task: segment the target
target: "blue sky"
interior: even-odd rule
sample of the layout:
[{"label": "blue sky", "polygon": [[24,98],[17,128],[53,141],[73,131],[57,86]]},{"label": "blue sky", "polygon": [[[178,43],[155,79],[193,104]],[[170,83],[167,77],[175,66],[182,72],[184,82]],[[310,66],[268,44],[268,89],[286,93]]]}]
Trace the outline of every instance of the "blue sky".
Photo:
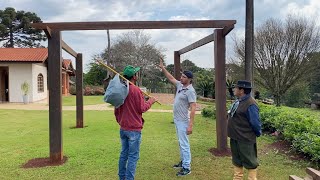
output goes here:
[{"label": "blue sky", "polygon": [[[90,21],[132,21],[137,20],[141,21],[166,20],[237,20],[235,28],[227,37],[227,57],[233,57],[233,38],[244,38],[245,16],[245,0],[178,0],[174,1],[170,0],[99,0],[43,0],[39,1],[31,0],[0,0],[1,7],[13,7],[17,10],[22,10],[34,12],[45,22],[67,22]],[[267,19],[272,18],[284,19],[288,14],[301,15],[320,24],[320,0],[256,0],[254,9],[255,27],[257,27]],[[214,29],[180,29],[176,30],[144,30],[144,33],[151,35],[151,42],[157,46],[165,49],[164,53],[166,56],[165,62],[169,64],[173,64],[173,52],[182,48],[212,33]],[[85,64],[89,63],[92,56],[101,52],[107,45],[107,36],[106,31],[70,31],[62,33],[62,37],[66,43],[70,45],[75,51],[83,53]],[[182,59],[191,59],[198,67],[214,67],[213,50],[213,43],[208,44],[193,51],[182,55]],[[122,30],[110,30],[111,43],[117,36],[126,31]],[[72,58],[65,53],[63,53],[64,58]]]}]

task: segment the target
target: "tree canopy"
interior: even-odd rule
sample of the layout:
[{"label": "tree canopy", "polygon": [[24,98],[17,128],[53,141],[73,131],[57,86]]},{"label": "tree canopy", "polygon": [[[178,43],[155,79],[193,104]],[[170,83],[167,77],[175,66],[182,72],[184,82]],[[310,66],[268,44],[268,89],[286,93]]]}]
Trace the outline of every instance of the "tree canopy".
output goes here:
[{"label": "tree canopy", "polygon": [[[118,36],[116,41],[111,47],[111,58],[108,63],[112,64],[119,72],[122,72],[125,66],[128,65],[138,66],[141,67],[140,74],[140,80],[138,83],[139,85],[143,84],[143,80],[146,84],[151,81],[147,79],[159,80],[159,76],[156,72],[160,72],[157,68],[157,64],[159,63],[159,59],[164,56],[162,53],[162,49],[155,46],[151,41],[150,35],[146,34],[141,30],[133,30],[135,31],[130,31],[119,36]],[[103,55],[108,57],[108,51],[106,50]]]},{"label": "tree canopy", "polygon": [[[319,50],[320,44],[320,37],[319,30],[315,25],[315,23],[300,17],[288,16],[285,22],[274,19],[269,19],[256,29],[254,40],[254,64],[256,71],[257,78],[255,78],[255,81],[271,92],[275,99],[276,104],[280,106],[281,100],[281,96],[283,96],[289,88],[299,82],[304,77],[309,76],[306,72],[311,71],[314,67],[312,62],[308,55]],[[236,53],[241,60],[244,60],[244,39],[241,42],[236,44]]]},{"label": "tree canopy", "polygon": [[[159,64],[160,57],[165,57],[162,53],[162,49],[153,44],[149,35],[144,33],[141,29],[124,33],[117,37],[113,44],[110,46],[109,51],[107,47],[99,56],[104,59],[106,63],[114,68],[118,72],[122,72],[126,65],[138,66],[141,68],[139,74],[140,78],[139,79],[138,85],[142,85],[150,88],[157,85],[162,82],[164,78],[163,78],[161,73],[157,67],[158,62]],[[87,74],[95,74],[90,72],[91,71],[95,71],[97,70],[94,63],[89,65],[90,69]],[[107,77],[99,77],[98,80],[103,79]],[[86,75],[85,78],[90,78]],[[102,76],[105,74],[99,74]],[[95,61],[95,58],[92,59]],[[106,71],[106,69],[103,70]]]},{"label": "tree canopy", "polygon": [[31,23],[35,23],[42,22],[40,18],[34,12],[16,11],[13,7],[8,7],[4,10],[0,10],[0,41],[3,47],[41,47],[40,42],[47,40],[42,30],[35,29],[30,26]]}]

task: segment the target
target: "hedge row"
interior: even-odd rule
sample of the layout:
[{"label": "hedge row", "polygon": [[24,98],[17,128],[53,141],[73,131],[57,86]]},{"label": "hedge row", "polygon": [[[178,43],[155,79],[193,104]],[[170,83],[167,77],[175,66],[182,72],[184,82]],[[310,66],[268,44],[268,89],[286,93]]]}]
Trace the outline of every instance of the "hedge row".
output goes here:
[{"label": "hedge row", "polygon": [[299,152],[301,152],[307,156],[313,161],[320,162],[320,117],[308,110],[292,108],[281,107],[277,107],[263,104],[260,104],[260,116],[262,124],[263,131],[274,132],[272,131],[277,131],[283,134],[284,139],[292,143],[292,148]]}]

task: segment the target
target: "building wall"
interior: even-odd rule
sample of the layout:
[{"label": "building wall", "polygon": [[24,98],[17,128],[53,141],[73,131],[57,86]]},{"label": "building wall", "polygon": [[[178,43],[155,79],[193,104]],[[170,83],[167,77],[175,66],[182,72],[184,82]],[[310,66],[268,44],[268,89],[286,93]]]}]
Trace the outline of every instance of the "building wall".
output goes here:
[{"label": "building wall", "polygon": [[1,63],[0,66],[8,66],[9,70],[9,102],[23,102],[23,93],[21,89],[21,84],[26,81],[30,86],[28,97],[30,102],[32,102],[32,88],[31,83],[32,85],[32,80],[31,76],[32,68],[30,63]]},{"label": "building wall", "polygon": [[[4,63],[2,62],[1,61],[0,66],[7,66],[9,69],[9,102],[18,103],[22,103],[23,101],[23,93],[21,89],[21,84],[26,81],[29,85],[28,100],[29,102],[33,102],[43,100],[47,98],[48,91],[47,88],[47,68],[41,63],[12,63],[8,62]],[[37,78],[39,73],[42,73],[44,82],[44,92],[38,92],[38,85]]]},{"label": "building wall", "polygon": [[[42,63],[35,63],[33,64],[32,65],[32,90],[33,88],[32,94],[33,100],[32,102],[43,100],[47,98],[48,97],[47,84],[47,67]],[[42,92],[38,92],[38,75],[41,73],[43,75],[44,91]]]}]

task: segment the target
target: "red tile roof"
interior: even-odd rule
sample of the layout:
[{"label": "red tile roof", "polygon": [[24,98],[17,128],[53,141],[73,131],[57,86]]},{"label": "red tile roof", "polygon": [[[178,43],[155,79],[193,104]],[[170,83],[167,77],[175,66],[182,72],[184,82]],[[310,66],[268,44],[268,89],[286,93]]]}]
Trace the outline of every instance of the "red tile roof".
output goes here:
[{"label": "red tile roof", "polygon": [[0,62],[8,62],[6,61],[15,62],[43,62],[47,59],[48,55],[48,49],[46,48],[0,48]]},{"label": "red tile roof", "polygon": [[62,64],[62,69],[66,71],[70,76],[74,76],[75,75],[75,71],[72,65],[72,61],[69,59],[63,59]]},{"label": "red tile roof", "polygon": [[72,64],[71,60],[69,59],[63,59],[62,63],[62,67],[66,68],[64,69],[69,69],[70,64]]}]

